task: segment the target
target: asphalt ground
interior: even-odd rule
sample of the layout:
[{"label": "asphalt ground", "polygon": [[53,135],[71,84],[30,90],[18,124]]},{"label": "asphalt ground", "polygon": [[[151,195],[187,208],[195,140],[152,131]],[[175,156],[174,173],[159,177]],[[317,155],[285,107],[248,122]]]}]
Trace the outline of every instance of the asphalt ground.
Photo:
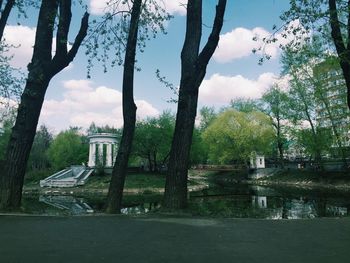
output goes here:
[{"label": "asphalt ground", "polygon": [[118,262],[227,262],[248,263],[293,262],[297,263],[324,262],[341,263],[350,262],[350,218],[336,219],[288,220],[224,219],[212,219],[169,216],[149,216],[145,217],[113,216],[56,217],[34,216],[20,216],[0,215],[0,263],[17,262]]}]

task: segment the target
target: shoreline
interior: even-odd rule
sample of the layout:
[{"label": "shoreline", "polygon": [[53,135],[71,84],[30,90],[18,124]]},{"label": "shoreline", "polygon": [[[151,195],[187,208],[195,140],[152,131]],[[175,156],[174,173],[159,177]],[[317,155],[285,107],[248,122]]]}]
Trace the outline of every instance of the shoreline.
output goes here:
[{"label": "shoreline", "polygon": [[[271,175],[257,179],[248,179],[240,174],[225,173],[209,174],[206,177],[201,170],[196,174],[191,174],[188,179],[193,183],[188,185],[188,193],[204,190],[216,185],[231,186],[238,184],[245,184],[269,187],[283,187],[301,189],[314,189],[333,190],[346,192],[350,191],[350,175],[343,173],[336,173],[322,174],[311,171],[297,171],[281,170]],[[51,195],[97,195],[104,196],[108,194],[108,185],[98,187],[88,184],[83,186],[68,188],[42,188],[39,186],[24,186],[23,190],[23,194],[28,195],[34,194]],[[139,188],[135,187],[125,187],[123,193],[126,195],[137,195],[160,194],[164,194],[164,187],[148,186],[143,186]]]}]

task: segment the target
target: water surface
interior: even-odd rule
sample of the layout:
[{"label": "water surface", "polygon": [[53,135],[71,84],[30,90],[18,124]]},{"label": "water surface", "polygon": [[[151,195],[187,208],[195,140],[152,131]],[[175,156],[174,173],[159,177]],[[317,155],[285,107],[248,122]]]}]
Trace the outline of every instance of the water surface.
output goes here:
[{"label": "water surface", "polygon": [[[250,218],[275,219],[296,219],[326,217],[346,217],[350,216],[350,192],[344,192],[324,191],[312,189],[284,188],[276,188],[236,184],[229,187],[213,187],[190,195],[188,212],[194,215],[202,216],[221,217]],[[73,215],[90,214],[103,212],[105,201],[105,196],[89,196],[85,197],[79,196],[42,195],[40,196],[23,196],[23,203],[24,211],[28,213],[51,215]],[[123,214],[142,214],[156,212],[161,208],[162,195],[145,195],[141,196],[125,196],[124,201]]]}]

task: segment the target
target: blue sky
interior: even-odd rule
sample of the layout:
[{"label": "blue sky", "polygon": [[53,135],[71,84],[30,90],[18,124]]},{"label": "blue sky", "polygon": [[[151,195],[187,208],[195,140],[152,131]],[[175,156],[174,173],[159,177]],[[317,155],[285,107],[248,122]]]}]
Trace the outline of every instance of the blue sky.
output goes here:
[{"label": "blue sky", "polygon": [[[258,62],[258,55],[252,54],[251,49],[260,44],[251,40],[256,35],[262,36],[268,35],[274,24],[281,24],[279,17],[283,10],[287,10],[289,6],[289,0],[228,0],[224,24],[218,48],[209,64],[206,76],[200,89],[199,107],[206,105],[219,108],[228,104],[230,100],[239,97],[247,97],[258,98],[270,86],[275,82],[280,70],[278,44],[268,47],[267,52],[273,55],[271,60],[259,67]],[[100,125],[107,124],[118,127],[122,126],[121,105],[122,68],[109,68],[105,74],[100,65],[95,65],[91,79],[87,81],[86,74],[87,59],[84,54],[84,48],[82,48],[70,67],[57,75],[51,82],[46,96],[40,123],[44,123],[55,132],[73,126],[81,126],[85,128],[93,121]],[[167,35],[158,35],[157,39],[148,42],[145,53],[138,53],[138,65],[143,69],[135,74],[135,97],[137,101],[139,118],[144,118],[148,116],[155,116],[166,109],[176,110],[176,105],[167,103],[168,98],[174,97],[171,91],[158,81],[155,74],[156,69],[160,70],[162,75],[170,82],[177,86],[180,78],[180,54],[185,32],[185,9],[178,4],[186,0],[164,0],[168,10],[175,16],[167,25]],[[14,58],[12,63],[16,66],[25,67],[31,57],[31,49],[34,40],[37,15],[37,10],[28,10],[29,19],[20,19],[21,25],[17,24],[18,20],[13,12],[9,25],[4,35],[8,42],[22,45],[18,48],[13,50]],[[203,0],[203,23],[211,26],[214,15],[216,0]],[[73,21],[70,36],[72,42],[78,29],[83,10],[77,5],[73,10]],[[86,0],[93,17],[99,18],[104,0]],[[203,44],[206,40],[211,28],[203,27]]]}]

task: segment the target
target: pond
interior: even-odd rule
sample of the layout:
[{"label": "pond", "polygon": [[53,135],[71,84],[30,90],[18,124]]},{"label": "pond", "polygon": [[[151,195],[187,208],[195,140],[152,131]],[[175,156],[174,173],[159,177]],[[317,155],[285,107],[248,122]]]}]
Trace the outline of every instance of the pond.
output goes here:
[{"label": "pond", "polygon": [[[350,193],[346,192],[324,191],[312,189],[286,188],[275,188],[238,184],[228,187],[214,187],[198,192],[192,192],[190,196],[188,212],[194,215],[216,217],[254,218],[269,219],[296,219],[326,217],[346,217],[350,216]],[[77,215],[99,213],[103,211],[105,196],[85,196],[87,197],[54,195],[52,196],[43,195],[41,196],[23,196],[23,204],[24,212],[29,213],[51,215]],[[121,212],[124,214],[141,214],[157,212],[161,206],[162,195],[156,195],[146,194],[141,196],[126,195],[124,198],[124,207]]]}]

